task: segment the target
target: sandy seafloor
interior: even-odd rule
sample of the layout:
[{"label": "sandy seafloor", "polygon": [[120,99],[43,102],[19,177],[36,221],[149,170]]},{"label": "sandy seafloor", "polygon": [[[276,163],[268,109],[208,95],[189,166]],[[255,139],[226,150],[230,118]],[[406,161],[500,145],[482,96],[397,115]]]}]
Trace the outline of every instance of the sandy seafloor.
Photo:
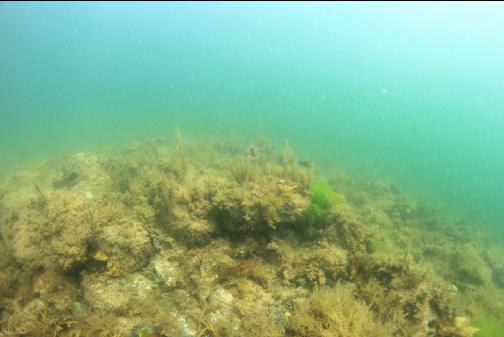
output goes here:
[{"label": "sandy seafloor", "polygon": [[104,153],[79,153],[5,172],[0,183],[0,336],[118,336],[217,337],[226,336],[379,337],[384,336],[425,337],[501,336],[504,329],[504,248],[493,242],[478,224],[444,214],[404,193],[394,182],[364,179],[341,171],[321,172],[309,158],[301,158],[288,146],[273,146],[266,140],[225,140],[185,139],[178,132],[175,139],[153,139]]}]

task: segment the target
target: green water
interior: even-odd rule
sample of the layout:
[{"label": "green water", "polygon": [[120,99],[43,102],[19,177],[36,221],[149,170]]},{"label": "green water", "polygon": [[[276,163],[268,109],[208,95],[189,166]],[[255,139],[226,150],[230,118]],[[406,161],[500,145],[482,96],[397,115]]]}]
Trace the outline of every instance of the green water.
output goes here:
[{"label": "green water", "polygon": [[413,194],[439,205],[446,205],[475,220],[491,224],[497,230],[503,227],[504,155],[504,5],[500,3],[415,4],[401,3],[295,3],[229,4],[225,3],[103,4],[10,3],[0,4],[0,158],[2,165],[12,167],[27,162],[78,151],[108,148],[130,141],[173,133],[176,125],[186,134],[216,137],[265,135],[278,142],[288,139],[290,146],[322,168],[338,167],[355,174],[394,180]]}]

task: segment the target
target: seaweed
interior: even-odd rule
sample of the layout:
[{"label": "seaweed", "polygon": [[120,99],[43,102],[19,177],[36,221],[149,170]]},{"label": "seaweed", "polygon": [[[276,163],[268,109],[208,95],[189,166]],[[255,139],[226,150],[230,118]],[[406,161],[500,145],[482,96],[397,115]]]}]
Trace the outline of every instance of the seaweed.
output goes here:
[{"label": "seaweed", "polygon": [[265,234],[276,230],[280,227],[294,227],[296,223],[300,222],[307,205],[307,200],[295,191],[295,186],[291,182],[269,175],[243,186],[232,185],[221,188],[212,199],[214,220],[227,232],[245,234],[251,236],[255,234]]},{"label": "seaweed", "polygon": [[305,160],[297,160],[295,154],[289,147],[287,140],[285,146],[282,153],[282,177],[290,180],[296,183],[298,188],[299,192],[303,193],[310,188],[310,184],[312,180],[313,172],[313,166]]},{"label": "seaweed", "polygon": [[320,180],[318,180],[311,183],[310,187],[311,199],[311,203],[306,212],[306,222],[309,227],[326,227],[328,224],[327,219],[330,210],[333,204],[334,203],[341,199],[341,196],[333,190],[329,184]]},{"label": "seaweed", "polygon": [[241,185],[245,183],[253,180],[257,175],[257,171],[256,167],[252,164],[250,159],[246,158],[241,158],[231,167],[230,171],[234,179],[237,183]]},{"label": "seaweed", "polygon": [[36,197],[35,200],[32,200],[32,205],[36,208],[40,210],[41,210],[45,209],[48,205],[48,198],[46,194],[41,190],[40,185],[33,181],[33,185]]},{"label": "seaweed", "polygon": [[163,225],[167,225],[171,221],[174,216],[174,209],[176,201],[175,190],[174,184],[170,180],[169,182],[165,179],[163,179],[153,186],[149,186],[148,191],[147,200],[150,206],[154,209],[157,222]]},{"label": "seaweed", "polygon": [[178,180],[181,181],[185,177],[188,167],[188,163],[184,143],[181,132],[177,126],[175,134],[175,151],[172,160],[172,166],[173,164],[172,170]]},{"label": "seaweed", "polygon": [[501,337],[504,330],[504,320],[500,319],[494,315],[490,314],[486,312],[480,311],[475,316],[473,320],[473,324],[479,331],[476,332],[475,337]]},{"label": "seaweed", "polygon": [[303,337],[323,337],[327,336],[350,337],[366,337],[370,336],[379,337],[387,337],[392,336],[392,325],[380,322],[365,304],[356,299],[353,295],[353,289],[348,285],[342,285],[340,284],[333,288],[328,288],[314,292],[309,298],[297,305],[292,316],[291,324],[288,330],[290,336]]}]

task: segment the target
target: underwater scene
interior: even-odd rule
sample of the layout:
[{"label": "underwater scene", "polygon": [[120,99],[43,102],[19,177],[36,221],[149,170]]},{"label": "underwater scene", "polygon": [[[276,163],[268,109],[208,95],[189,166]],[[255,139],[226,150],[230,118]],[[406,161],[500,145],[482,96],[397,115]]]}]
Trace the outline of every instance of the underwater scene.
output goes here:
[{"label": "underwater scene", "polygon": [[0,2],[0,337],[254,337],[504,337],[504,3],[454,2],[256,2]]}]

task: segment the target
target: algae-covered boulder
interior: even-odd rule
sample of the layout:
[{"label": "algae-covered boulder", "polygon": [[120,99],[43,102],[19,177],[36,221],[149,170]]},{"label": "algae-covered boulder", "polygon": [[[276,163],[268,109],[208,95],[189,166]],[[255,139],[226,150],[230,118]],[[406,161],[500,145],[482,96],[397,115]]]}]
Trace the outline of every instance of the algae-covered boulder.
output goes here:
[{"label": "algae-covered boulder", "polygon": [[212,293],[208,297],[208,311],[206,316],[203,321],[205,327],[220,336],[239,337],[243,336],[250,337],[254,336],[261,337],[279,337],[283,335],[269,309],[273,302],[270,294],[257,284],[249,280],[244,280],[239,283],[237,288],[227,289],[219,287]]},{"label": "algae-covered boulder", "polygon": [[290,181],[277,178],[272,176],[265,176],[256,181],[252,181],[242,185],[236,184],[232,184],[223,188],[218,191],[212,200],[216,223],[222,227],[225,231],[237,233],[246,233],[272,231],[283,225],[292,225],[303,221],[305,212],[309,204],[309,200],[296,192],[296,185]]},{"label": "algae-covered boulder", "polygon": [[465,244],[464,246],[458,247],[452,257],[453,268],[455,273],[454,278],[460,282],[479,286],[482,285],[487,285],[491,282],[492,274],[492,270],[487,265],[479,251],[473,246],[469,244]]},{"label": "algae-covered boulder", "polygon": [[181,271],[180,264],[179,262],[171,258],[170,254],[163,253],[157,255],[151,259],[150,268],[154,277],[157,281],[168,289],[173,289],[181,282],[183,275]]},{"label": "algae-covered boulder", "polygon": [[364,227],[361,223],[339,219],[334,221],[333,225],[327,230],[327,235],[338,245],[353,253],[369,253],[372,249],[372,244],[369,236]]},{"label": "algae-covered boulder", "polygon": [[94,274],[86,274],[83,278],[81,285],[87,304],[96,312],[107,312],[124,313],[137,307],[144,304],[150,297],[156,285],[149,279],[139,273],[133,273],[121,278],[108,278],[107,276]]},{"label": "algae-covered boulder", "polygon": [[346,271],[348,267],[347,255],[346,251],[338,247],[330,245],[325,245],[327,246],[314,249],[312,253],[306,255],[306,264],[304,267],[304,277],[308,285],[324,286],[330,284],[334,284],[346,276]]},{"label": "algae-covered boulder", "polygon": [[57,190],[61,189],[72,190],[76,189],[81,191],[90,190],[96,191],[101,190],[105,187],[110,185],[110,179],[103,168],[99,157],[95,155],[84,153],[78,153],[64,159],[55,169],[51,171],[48,177],[50,179],[52,187]]},{"label": "algae-covered boulder", "polygon": [[215,225],[207,219],[195,216],[186,211],[184,211],[179,213],[177,217],[171,222],[167,228],[168,233],[175,238],[179,242],[183,243],[188,247],[202,246],[209,243],[212,239],[212,235],[215,231]]},{"label": "algae-covered boulder", "polygon": [[236,304],[238,310],[242,316],[249,317],[257,317],[262,313],[266,312],[269,306],[273,304],[273,299],[271,294],[265,290],[258,284],[250,280],[244,280],[239,282],[236,290],[238,299]]},{"label": "algae-covered boulder", "polygon": [[110,224],[105,225],[97,231],[95,246],[97,246],[97,250],[93,253],[93,257],[97,260],[103,261],[107,263],[107,274],[110,276],[119,276],[125,273],[137,271],[148,263],[154,249],[150,236],[143,224],[131,218],[119,219]]},{"label": "algae-covered boulder", "polygon": [[86,260],[87,246],[92,233],[93,217],[93,210],[89,200],[64,192],[51,196],[45,197],[43,204],[39,204],[40,200],[28,207],[21,209],[10,218],[10,222],[5,230],[7,241],[10,246],[17,261],[23,264],[24,268],[33,270],[39,267],[50,269],[69,270]]},{"label": "algae-covered boulder", "polygon": [[285,285],[291,285],[304,286],[309,288],[313,288],[322,286],[333,285],[346,277],[348,266],[348,260],[347,251],[341,248],[325,242],[320,242],[316,245],[314,244],[310,246],[300,245],[297,246],[285,240],[273,240],[267,246],[267,257],[272,262]]},{"label": "algae-covered boulder", "polygon": [[207,218],[211,207],[209,201],[212,191],[211,184],[204,175],[199,176],[191,172],[187,172],[189,182],[182,186],[178,181],[163,180],[149,187],[148,200],[155,213],[156,222],[171,236],[181,243],[189,247],[205,245],[210,242],[212,234],[215,232],[215,225]]}]

